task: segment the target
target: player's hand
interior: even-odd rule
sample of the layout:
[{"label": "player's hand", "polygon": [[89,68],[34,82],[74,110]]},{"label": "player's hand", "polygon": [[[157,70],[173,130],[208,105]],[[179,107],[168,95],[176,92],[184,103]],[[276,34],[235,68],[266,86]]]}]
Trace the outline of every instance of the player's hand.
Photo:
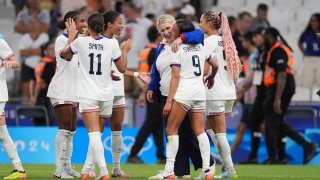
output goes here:
[{"label": "player's hand", "polygon": [[148,102],[153,103],[154,102],[153,99],[153,91],[150,91],[150,89],[147,93],[147,98]]},{"label": "player's hand", "polygon": [[207,84],[208,89],[211,89],[213,87],[214,83],[214,77],[210,75],[207,77],[206,78],[204,82],[206,84]]},{"label": "player's hand", "polygon": [[166,117],[168,116],[171,110],[172,106],[172,101],[167,101],[163,109],[163,116]]},{"label": "player's hand", "polygon": [[129,39],[125,41],[121,44],[121,50],[124,51],[129,52],[131,50],[132,46],[132,41],[133,40]]},{"label": "player's hand", "polygon": [[275,100],[274,103],[273,107],[274,105],[274,109],[275,113],[280,114],[282,114],[281,104],[281,100]]},{"label": "player's hand", "polygon": [[143,92],[142,95],[141,93],[138,99],[138,106],[140,107],[144,107],[146,102],[146,96]]},{"label": "player's hand", "polygon": [[76,29],[76,25],[73,19],[72,18],[68,18],[67,21],[68,22],[65,22],[66,27],[68,32],[69,37],[76,38],[78,34],[78,30]]},{"label": "player's hand", "polygon": [[3,61],[2,66],[6,69],[12,69],[13,67],[13,63],[10,61]]},{"label": "player's hand", "polygon": [[113,81],[119,81],[122,79],[120,77],[116,75],[114,70],[112,70],[111,73],[111,77]]},{"label": "player's hand", "polygon": [[144,83],[147,84],[149,84],[151,79],[150,77],[150,73],[139,72],[138,78]]},{"label": "player's hand", "polygon": [[178,38],[171,44],[171,48],[172,52],[176,53],[178,51],[180,43],[181,45],[182,43],[182,41],[180,37]]}]

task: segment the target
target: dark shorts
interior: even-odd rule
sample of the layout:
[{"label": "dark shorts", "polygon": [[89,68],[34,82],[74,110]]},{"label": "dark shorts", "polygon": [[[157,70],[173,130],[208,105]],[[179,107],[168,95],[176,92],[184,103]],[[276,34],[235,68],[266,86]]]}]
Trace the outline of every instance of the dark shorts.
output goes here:
[{"label": "dark shorts", "polygon": [[248,126],[250,125],[250,118],[249,120],[251,109],[252,109],[252,105],[250,104],[243,104],[243,111],[240,121]]},{"label": "dark shorts", "polygon": [[21,69],[21,81],[24,82],[32,80],[35,80],[35,70],[27,66],[23,63]]}]

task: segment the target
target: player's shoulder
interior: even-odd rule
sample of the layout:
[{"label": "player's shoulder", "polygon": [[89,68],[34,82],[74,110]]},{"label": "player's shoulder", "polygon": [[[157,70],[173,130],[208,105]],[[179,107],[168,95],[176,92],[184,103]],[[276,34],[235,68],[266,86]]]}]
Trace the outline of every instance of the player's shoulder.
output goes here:
[{"label": "player's shoulder", "polygon": [[222,40],[222,37],[218,35],[212,35],[208,37],[204,40],[205,45],[206,44],[212,44],[217,43]]}]

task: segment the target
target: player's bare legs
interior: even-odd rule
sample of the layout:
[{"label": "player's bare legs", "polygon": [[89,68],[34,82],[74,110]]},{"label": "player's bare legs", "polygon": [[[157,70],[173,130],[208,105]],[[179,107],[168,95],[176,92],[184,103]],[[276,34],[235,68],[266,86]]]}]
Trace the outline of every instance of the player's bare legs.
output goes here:
[{"label": "player's bare legs", "polygon": [[3,179],[22,179],[27,178],[27,174],[26,174],[22,165],[16,149],[16,147],[13,141],[8,132],[6,124],[5,117],[4,113],[1,112],[0,117],[0,140],[3,148],[6,153],[11,161],[14,169],[9,176],[8,176]]},{"label": "player's bare legs", "polygon": [[[222,113],[220,115],[208,116],[207,117],[208,125],[210,126],[210,130],[208,126],[207,129],[208,133],[211,137],[215,144],[216,148],[217,148],[221,158],[224,168],[225,166],[225,171],[223,171],[221,175],[217,177],[223,176],[221,177],[231,177],[236,176],[236,173],[233,167],[233,164],[231,155],[230,148],[226,135],[226,128],[225,115],[226,114]],[[227,174],[227,175],[224,174],[228,173]]]},{"label": "player's bare legs", "polygon": [[62,178],[80,177],[80,174],[72,169],[71,162],[71,158],[73,150],[73,138],[75,133],[76,125],[76,118],[77,108],[72,104],[62,104],[54,107],[54,109],[56,116],[58,120],[58,128],[59,128],[55,141],[56,163],[56,169],[54,175],[55,177]]},{"label": "player's bare legs", "polygon": [[[102,177],[108,175],[108,172],[105,160],[104,153],[104,148],[101,139],[101,131],[100,124],[99,111],[96,112],[88,112],[82,113],[82,116],[89,135],[89,142],[88,151],[91,150],[91,152],[92,156],[87,157],[86,161],[92,162],[96,162],[100,169],[100,173]],[[92,167],[83,167],[86,169],[90,169]],[[85,166],[87,165],[86,163]]]}]

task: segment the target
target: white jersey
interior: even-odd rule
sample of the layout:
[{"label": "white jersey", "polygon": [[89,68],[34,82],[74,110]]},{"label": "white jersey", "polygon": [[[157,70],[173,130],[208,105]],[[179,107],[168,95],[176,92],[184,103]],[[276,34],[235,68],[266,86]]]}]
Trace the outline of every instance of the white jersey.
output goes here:
[{"label": "white jersey", "polygon": [[[7,43],[4,39],[4,38],[0,33],[0,102],[4,102],[8,101],[8,92],[6,80],[6,74],[5,69],[2,65],[3,61],[7,60],[8,59],[13,56],[13,52]],[[0,116],[2,113],[3,112],[0,112]]]},{"label": "white jersey", "polygon": [[72,61],[67,61],[64,59],[60,57],[60,53],[63,48],[64,48],[66,44],[68,39],[68,35],[66,34],[62,34],[56,39],[55,44],[55,53],[57,65],[55,74],[51,81],[49,86],[48,89],[47,97],[53,98],[65,101],[79,102],[77,98],[76,93],[78,89],[78,77],[79,79],[78,70],[78,56],[76,55],[73,56]]},{"label": "white jersey", "polygon": [[203,77],[204,67],[205,61],[210,59],[210,54],[206,50],[202,44],[193,45],[181,44],[177,53],[172,53],[171,60],[171,66],[180,66],[180,76],[179,85],[175,94],[174,99],[191,100],[206,100],[205,86],[203,82]]},{"label": "white jersey", "polygon": [[80,80],[77,96],[81,98],[89,99],[99,101],[106,101],[113,100],[114,97],[113,92],[113,88],[111,76],[110,77],[111,71],[112,61],[116,61],[121,60],[121,51],[118,42],[101,36],[97,39],[95,39],[90,36],[86,37],[78,37],[70,46],[73,53],[78,54],[80,65],[80,70],[79,70],[81,81]]},{"label": "white jersey", "polygon": [[232,100],[236,99],[236,91],[234,82],[232,76],[228,73],[227,69],[227,65],[224,54],[224,49],[222,39],[222,37],[218,35],[212,35],[205,39],[204,43],[207,50],[217,61],[219,68],[214,80],[214,86],[210,89],[206,88],[206,96],[207,100]]},{"label": "white jersey", "polygon": [[165,44],[163,49],[160,53],[156,61],[156,66],[160,76],[160,90],[162,95],[164,96],[168,96],[169,92],[171,77],[171,66],[170,68],[171,53],[172,53],[170,45],[166,44]]},{"label": "white jersey", "polygon": [[[112,62],[112,70],[115,71],[115,75],[119,77],[120,77],[121,80],[117,81],[113,81],[113,90],[114,96],[125,96],[124,89],[124,77],[123,73],[120,73],[116,66],[114,62]],[[109,39],[115,41],[114,43],[119,45],[119,43],[117,39],[113,38]]]}]

